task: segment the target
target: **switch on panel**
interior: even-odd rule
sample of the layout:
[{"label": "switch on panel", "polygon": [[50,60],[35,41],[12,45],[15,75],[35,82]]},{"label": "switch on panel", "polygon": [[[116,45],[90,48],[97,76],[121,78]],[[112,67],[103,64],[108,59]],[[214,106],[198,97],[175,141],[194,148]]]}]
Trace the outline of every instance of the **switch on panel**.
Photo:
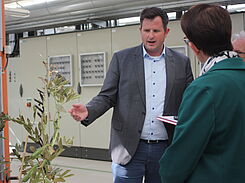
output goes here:
[{"label": "switch on panel", "polygon": [[32,99],[31,98],[27,98],[26,103],[26,107],[29,107],[29,109],[32,105]]}]

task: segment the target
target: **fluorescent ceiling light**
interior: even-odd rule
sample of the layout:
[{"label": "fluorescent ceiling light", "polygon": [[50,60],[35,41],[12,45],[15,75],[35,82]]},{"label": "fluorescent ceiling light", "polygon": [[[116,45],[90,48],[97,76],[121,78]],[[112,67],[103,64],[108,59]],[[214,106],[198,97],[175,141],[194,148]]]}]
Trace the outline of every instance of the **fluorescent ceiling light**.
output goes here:
[{"label": "fluorescent ceiling light", "polygon": [[45,3],[53,1],[56,1],[54,0],[20,0],[22,1],[12,2],[14,3],[5,4],[5,7],[11,8],[15,8],[26,7],[33,5]]},{"label": "fluorescent ceiling light", "polygon": [[21,18],[29,17],[30,13],[30,11],[22,8],[11,8],[5,7],[6,12],[5,10],[6,15],[16,17],[23,17]]}]

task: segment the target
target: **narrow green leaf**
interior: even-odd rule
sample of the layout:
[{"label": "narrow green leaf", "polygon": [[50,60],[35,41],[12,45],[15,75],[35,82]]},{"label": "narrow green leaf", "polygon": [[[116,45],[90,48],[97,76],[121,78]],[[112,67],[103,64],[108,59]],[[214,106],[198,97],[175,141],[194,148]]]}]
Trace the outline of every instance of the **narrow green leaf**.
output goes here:
[{"label": "narrow green leaf", "polygon": [[58,178],[54,179],[54,182],[65,182],[65,180],[64,179],[60,177],[61,178]]},{"label": "narrow green leaf", "polygon": [[65,175],[64,178],[70,177],[75,175],[73,174],[67,174],[69,175]]},{"label": "narrow green leaf", "polygon": [[30,179],[31,175],[35,172],[38,166],[38,164],[36,164],[36,165],[32,167],[24,177],[22,180],[22,182],[26,182]]},{"label": "narrow green leaf", "polygon": [[62,177],[69,173],[70,171],[71,173],[71,170],[67,170],[63,172],[60,176],[62,176]]}]

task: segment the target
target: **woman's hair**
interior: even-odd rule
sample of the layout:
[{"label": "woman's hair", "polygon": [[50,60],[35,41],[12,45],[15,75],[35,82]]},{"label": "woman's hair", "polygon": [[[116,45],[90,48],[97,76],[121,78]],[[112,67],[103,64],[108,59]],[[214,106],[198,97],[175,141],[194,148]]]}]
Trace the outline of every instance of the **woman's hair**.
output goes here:
[{"label": "woman's hair", "polygon": [[146,8],[141,12],[140,17],[140,23],[142,27],[143,20],[146,19],[153,19],[158,16],[160,16],[161,17],[164,29],[166,31],[169,20],[167,13],[162,9],[161,8],[153,7],[149,7],[151,8]]},{"label": "woman's hair", "polygon": [[181,25],[182,29],[186,36],[198,49],[203,51],[206,55],[212,56],[216,55],[220,52],[226,50],[232,50],[231,35],[232,24],[231,23],[231,19],[228,11],[218,5],[198,4],[189,9],[181,18]]}]

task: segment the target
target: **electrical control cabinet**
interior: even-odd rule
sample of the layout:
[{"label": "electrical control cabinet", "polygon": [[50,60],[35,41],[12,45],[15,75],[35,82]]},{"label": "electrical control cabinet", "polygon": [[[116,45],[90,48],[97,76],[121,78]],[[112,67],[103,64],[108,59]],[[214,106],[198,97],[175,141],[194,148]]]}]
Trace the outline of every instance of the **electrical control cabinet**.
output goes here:
[{"label": "electrical control cabinet", "polygon": [[81,86],[98,86],[102,85],[104,80],[106,71],[105,62],[105,52],[100,52],[102,53],[96,53],[80,54],[79,58],[80,66],[80,80]]},{"label": "electrical control cabinet", "polygon": [[72,86],[73,82],[72,77],[72,59],[71,55],[63,55],[59,56],[50,56],[48,59],[48,64],[49,70],[51,73],[51,80],[53,76],[54,78],[57,73],[64,77],[68,82],[69,80],[68,86]]}]

